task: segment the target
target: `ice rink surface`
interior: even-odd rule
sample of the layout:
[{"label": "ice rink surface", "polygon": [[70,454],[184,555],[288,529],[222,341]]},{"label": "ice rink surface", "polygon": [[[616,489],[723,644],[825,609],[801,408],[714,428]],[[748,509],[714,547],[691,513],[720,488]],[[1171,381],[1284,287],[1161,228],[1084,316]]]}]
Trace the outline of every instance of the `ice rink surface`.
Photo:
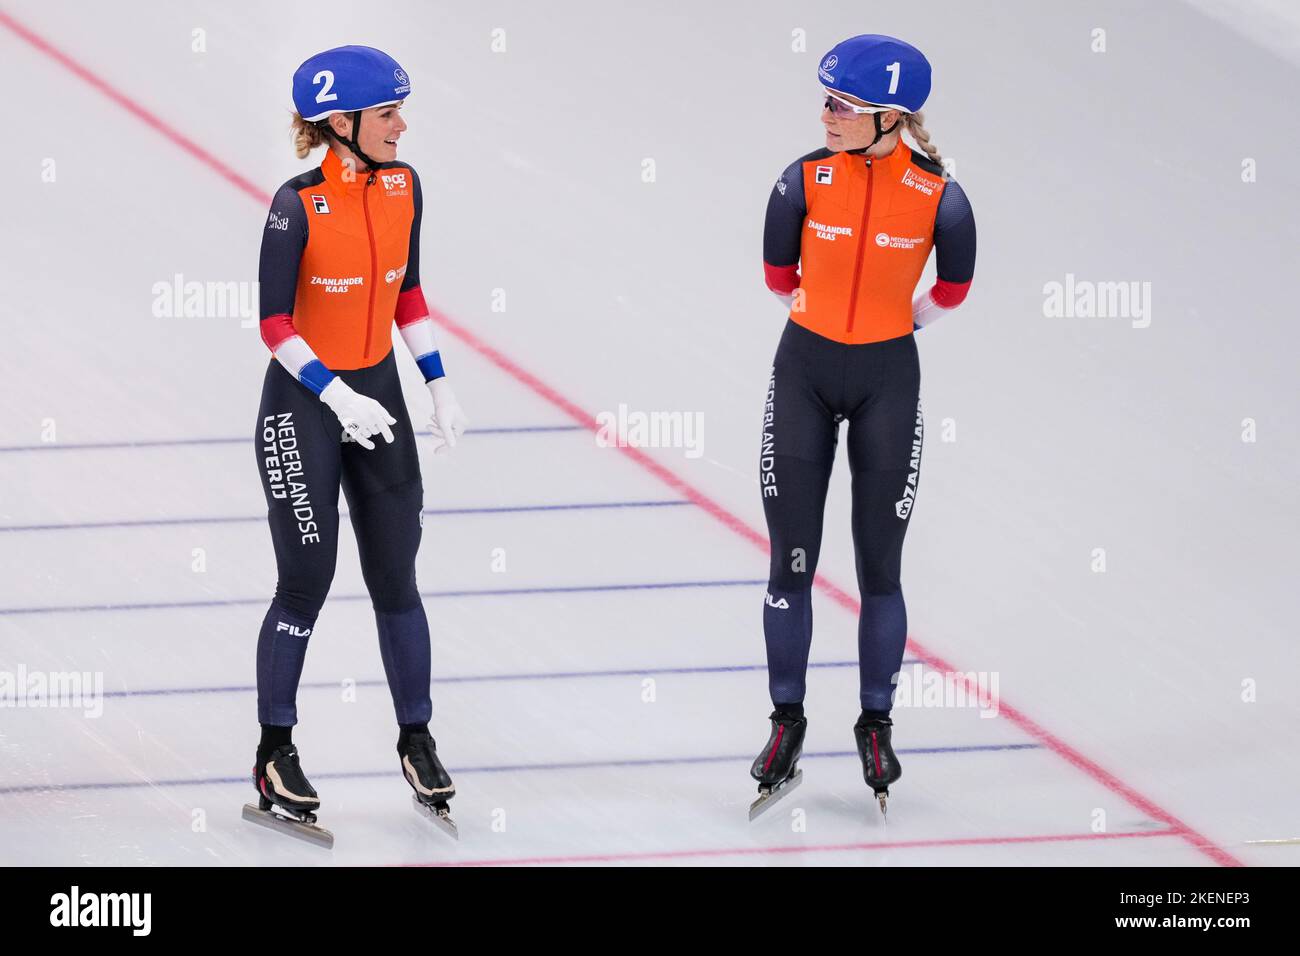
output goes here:
[{"label": "ice rink surface", "polygon": [[[1300,859],[1297,614],[1297,328],[1289,291],[1298,256],[1297,127],[1284,114],[1300,55],[1284,5],[1236,3],[1212,18],[1201,3],[931,3],[877,11],[853,3],[395,4],[381,12],[345,3],[0,3],[0,82],[10,93],[3,180],[4,417],[0,418],[0,673],[102,675],[98,708],[0,708],[0,864],[249,865],[575,863],[706,865],[1293,865]],[[335,584],[310,644],[295,736],[337,842],[331,853],[241,823],[257,736],[253,651],[276,573],[251,441],[267,353],[254,315],[156,316],[157,282],[252,282],[270,193],[321,158],[297,162],[287,139],[289,75],[309,53],[346,42],[387,48],[413,77],[400,156],[420,170],[425,198],[421,269],[448,371],[473,428],[451,457],[421,449],[427,509],[418,572],[434,636],[434,735],[457,784],[458,845],[415,816],[394,752],[396,729],[351,530],[344,524]],[[751,825],[748,765],[768,734],[761,610],[768,562],[756,463],[764,386],[785,314],[761,283],[760,232],[770,183],[790,161],[819,146],[817,57],[841,38],[868,31],[908,38],[936,65],[926,123],[976,210],[980,249],[972,294],[962,309],[919,334],[928,440],[903,566],[911,636],[906,670],[996,674],[1001,707],[899,706],[894,736],[904,770],[884,823],[862,781],[851,730],[856,714],[856,610],[846,462],[838,462],[827,510],[801,789]],[[702,415],[703,450],[600,447],[591,418],[620,408]],[[1068,280],[1150,283],[1147,318],[1045,316],[1044,285]],[[429,397],[398,340],[409,408],[423,421]]]}]

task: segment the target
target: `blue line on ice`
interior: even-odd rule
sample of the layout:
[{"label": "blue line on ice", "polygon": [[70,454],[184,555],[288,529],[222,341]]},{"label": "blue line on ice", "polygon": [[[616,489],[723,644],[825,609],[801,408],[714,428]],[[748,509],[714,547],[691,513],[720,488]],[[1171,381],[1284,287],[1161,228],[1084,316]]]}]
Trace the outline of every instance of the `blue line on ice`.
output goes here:
[{"label": "blue line on ice", "polygon": [[[55,442],[31,445],[0,446],[0,453],[36,452],[45,451],[92,451],[131,448],[234,444],[251,444],[255,440],[251,437],[226,437],[220,438],[160,439],[156,440],[134,440],[111,442]],[[475,435],[591,431],[585,425],[560,425],[510,426],[471,428],[465,434]],[[431,435],[425,432],[419,432],[416,437],[420,439],[431,439]]]},{"label": "blue line on ice", "polygon": [[[649,500],[643,501],[590,502],[435,509],[424,509],[423,514],[427,516],[445,516],[602,509],[688,506],[694,504],[687,500]],[[20,532],[109,528],[146,527],[156,526],[239,523],[266,523],[266,514],[245,516],[169,518],[140,519],[112,521],[0,526],[0,532]],[[340,509],[340,518],[347,518],[347,509]]]},{"label": "blue line on ice", "polygon": [[[674,674],[700,674],[745,672],[766,670],[766,664],[684,667],[656,667],[582,671],[472,675],[433,677],[432,684],[562,679],[576,679]],[[256,685],[230,685],[224,686],[106,691],[101,695],[105,698],[119,698],[222,693],[251,693],[256,691]],[[858,666],[858,661],[808,662],[809,669],[854,668]],[[320,689],[338,690],[340,681],[313,681],[300,683],[299,690]],[[386,679],[368,679],[354,682],[355,687],[387,687]],[[903,661],[903,665],[915,665],[923,662],[910,658]]]},{"label": "blue line on ice", "polygon": [[[651,758],[479,766],[448,766],[450,772],[457,774],[594,769],[618,767],[735,762],[752,763],[753,755],[723,755],[714,756]],[[99,790],[203,785],[250,784],[250,774],[236,776],[162,780],[138,780],[115,782],[23,785],[0,788],[0,795],[77,790]],[[895,749],[898,754],[924,755],[1041,750],[1041,744],[1021,743]],[[397,769],[371,771],[323,772],[312,774],[312,781],[326,779],[362,779],[398,776]],[[829,751],[825,752],[805,752],[800,760],[812,759],[858,757],[856,751]]]},{"label": "blue line on ice", "polygon": [[[638,583],[595,585],[549,586],[526,588],[432,591],[421,591],[421,597],[428,598],[504,596],[564,593],[591,593],[642,590],[725,587],[749,587],[766,586],[767,579]],[[239,598],[203,601],[65,606],[52,606],[0,609],[0,616],[54,613],[78,613],[104,611],[126,611],[269,604],[270,598],[265,595],[254,598]],[[331,594],[328,601],[370,601],[369,594],[336,595]]]}]

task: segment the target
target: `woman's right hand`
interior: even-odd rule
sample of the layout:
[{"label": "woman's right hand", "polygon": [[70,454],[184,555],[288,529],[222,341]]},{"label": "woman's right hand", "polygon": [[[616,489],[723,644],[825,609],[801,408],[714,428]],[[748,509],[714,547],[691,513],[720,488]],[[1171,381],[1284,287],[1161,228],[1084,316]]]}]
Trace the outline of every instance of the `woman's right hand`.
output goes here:
[{"label": "woman's right hand", "polygon": [[394,436],[389,426],[397,422],[379,402],[355,391],[339,377],[335,377],[320,393],[321,400],[335,413],[347,434],[363,447],[369,450],[376,447],[369,437],[379,434],[383,435],[388,444],[394,442]]}]

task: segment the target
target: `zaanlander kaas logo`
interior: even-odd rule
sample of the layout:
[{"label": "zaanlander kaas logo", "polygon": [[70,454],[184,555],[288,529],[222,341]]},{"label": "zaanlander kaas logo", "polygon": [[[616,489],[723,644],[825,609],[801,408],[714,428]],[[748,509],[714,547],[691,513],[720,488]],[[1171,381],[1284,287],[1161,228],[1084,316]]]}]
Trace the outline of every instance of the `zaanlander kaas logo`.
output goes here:
[{"label": "zaanlander kaas logo", "polygon": [[917,245],[925,241],[925,237],[907,237],[893,236],[886,233],[882,232],[875,235],[875,241],[878,246],[899,249],[912,249]]},{"label": "zaanlander kaas logo", "polygon": [[403,278],[407,270],[407,265],[405,264],[397,269],[391,269],[386,272],[385,277],[385,283],[390,284]]},{"label": "zaanlander kaas logo", "polygon": [[848,226],[828,225],[820,223],[809,218],[806,222],[809,229],[813,230],[818,238],[834,242],[840,234],[852,239],[853,233],[853,228]]},{"label": "zaanlander kaas logo", "polygon": [[364,277],[360,276],[346,277],[322,277],[312,275],[309,284],[324,286],[326,293],[347,293],[352,286],[360,286],[364,284]]}]

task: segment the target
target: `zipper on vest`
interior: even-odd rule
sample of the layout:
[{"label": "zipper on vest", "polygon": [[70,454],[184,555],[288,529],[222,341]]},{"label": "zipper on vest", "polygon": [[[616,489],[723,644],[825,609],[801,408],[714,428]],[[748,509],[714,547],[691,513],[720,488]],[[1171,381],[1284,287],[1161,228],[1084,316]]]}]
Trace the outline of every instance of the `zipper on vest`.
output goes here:
[{"label": "zipper on vest", "polygon": [[363,208],[369,245],[371,265],[370,280],[370,286],[363,352],[363,360],[368,360],[370,352],[370,344],[372,333],[374,310],[375,306],[377,266],[377,252],[368,203],[368,189],[376,181],[375,173],[371,171],[363,187]]},{"label": "zipper on vest", "polygon": [[867,194],[862,214],[857,241],[857,249],[847,318],[846,333],[851,333],[854,325],[854,316],[859,285],[859,278],[865,246],[865,234],[871,201],[874,178],[872,166],[872,158],[868,156],[865,160],[868,175]]}]

